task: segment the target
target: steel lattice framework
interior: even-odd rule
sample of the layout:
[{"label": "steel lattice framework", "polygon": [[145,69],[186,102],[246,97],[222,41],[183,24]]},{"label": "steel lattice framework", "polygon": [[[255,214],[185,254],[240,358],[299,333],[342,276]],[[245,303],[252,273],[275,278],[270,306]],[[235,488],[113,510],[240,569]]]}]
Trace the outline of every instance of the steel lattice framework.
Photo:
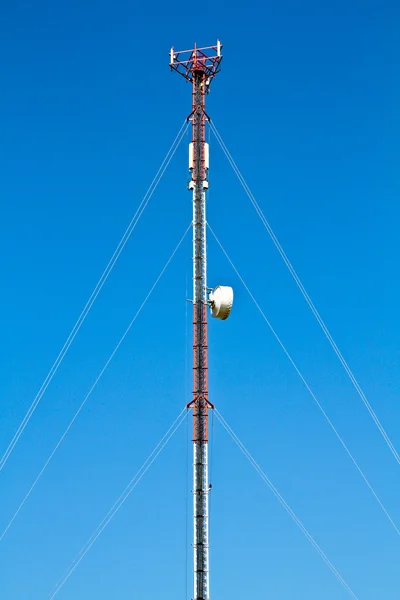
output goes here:
[{"label": "steel lattice framework", "polygon": [[208,187],[208,147],[205,136],[205,128],[208,117],[205,108],[205,100],[211,81],[219,71],[222,58],[220,41],[214,46],[176,52],[172,47],[170,55],[170,67],[192,83],[192,111],[188,118],[192,124],[192,140],[189,153],[189,166],[192,177],[188,188],[192,190],[193,198],[193,359],[194,378],[193,398],[187,407],[193,409],[193,472],[194,564],[194,600],[209,600],[209,525],[208,496],[209,491],[208,474],[208,413],[213,407],[208,397],[208,336],[207,313],[208,304],[207,289],[206,213],[206,191]]}]

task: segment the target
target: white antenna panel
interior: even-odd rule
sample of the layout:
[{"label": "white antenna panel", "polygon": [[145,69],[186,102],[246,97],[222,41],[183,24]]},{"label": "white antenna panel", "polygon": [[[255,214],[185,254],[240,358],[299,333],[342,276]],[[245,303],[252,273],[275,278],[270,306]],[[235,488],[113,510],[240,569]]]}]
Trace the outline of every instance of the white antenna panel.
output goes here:
[{"label": "white antenna panel", "polygon": [[189,170],[193,170],[194,164],[193,165],[194,159],[194,146],[192,141],[189,145]]},{"label": "white antenna panel", "polygon": [[209,170],[209,145],[210,144],[206,143],[204,145],[204,155],[205,165],[205,169]]}]

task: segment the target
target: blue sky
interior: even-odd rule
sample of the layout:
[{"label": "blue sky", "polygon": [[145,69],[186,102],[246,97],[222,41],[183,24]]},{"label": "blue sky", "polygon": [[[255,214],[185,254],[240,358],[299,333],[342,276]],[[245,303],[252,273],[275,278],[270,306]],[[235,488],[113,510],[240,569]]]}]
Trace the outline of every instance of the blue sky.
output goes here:
[{"label": "blue sky", "polygon": [[[3,4],[0,21],[1,135],[0,143],[2,216],[0,227],[2,265],[0,449],[5,449],[34,397],[190,108],[190,88],[168,69],[168,49],[212,44],[218,36],[224,44],[224,66],[207,100],[209,112],[286,251],[396,447],[400,448],[398,279],[399,43],[399,8],[396,2],[290,2],[204,3],[191,15],[192,5],[79,1]],[[186,301],[191,289],[191,242],[187,238],[24,508],[0,544],[0,596],[6,600],[43,600],[191,395],[191,317]],[[210,396],[360,599],[398,599],[400,541],[269,331],[215,242],[209,239],[209,285],[228,284],[235,288],[235,307],[228,322],[210,322]],[[318,327],[212,136],[208,220],[396,523],[400,525],[399,469]],[[185,188],[189,136],[185,139],[89,316],[0,477],[1,525],[3,530],[190,222],[190,196]],[[349,597],[217,422],[213,428],[211,526],[211,597],[337,600]],[[190,518],[186,521],[187,431],[183,425],[57,597],[67,600],[130,598],[191,598],[191,547],[186,568],[186,539],[192,535]]]}]

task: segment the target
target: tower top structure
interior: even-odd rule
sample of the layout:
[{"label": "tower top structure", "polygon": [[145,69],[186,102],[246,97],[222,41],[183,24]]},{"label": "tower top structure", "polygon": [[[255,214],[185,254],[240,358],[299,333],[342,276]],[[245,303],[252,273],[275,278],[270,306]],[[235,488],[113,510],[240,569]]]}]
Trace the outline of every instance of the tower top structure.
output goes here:
[{"label": "tower top structure", "polygon": [[170,51],[170,68],[180,74],[188,81],[194,82],[194,73],[201,72],[207,76],[207,88],[211,81],[220,70],[220,65],[223,57],[221,53],[222,47],[221,43],[218,39],[216,45],[207,47],[197,48],[196,43],[193,49],[189,50],[175,51],[173,46]]}]

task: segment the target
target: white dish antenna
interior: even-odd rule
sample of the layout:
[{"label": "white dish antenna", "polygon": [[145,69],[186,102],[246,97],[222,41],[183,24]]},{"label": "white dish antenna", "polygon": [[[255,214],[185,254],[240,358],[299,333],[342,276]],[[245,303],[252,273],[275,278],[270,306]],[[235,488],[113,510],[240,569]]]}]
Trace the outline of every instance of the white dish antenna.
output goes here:
[{"label": "white dish antenna", "polygon": [[228,286],[218,286],[210,293],[209,298],[212,316],[219,319],[223,320],[227,319],[230,314],[232,308],[233,302],[233,289]]}]

